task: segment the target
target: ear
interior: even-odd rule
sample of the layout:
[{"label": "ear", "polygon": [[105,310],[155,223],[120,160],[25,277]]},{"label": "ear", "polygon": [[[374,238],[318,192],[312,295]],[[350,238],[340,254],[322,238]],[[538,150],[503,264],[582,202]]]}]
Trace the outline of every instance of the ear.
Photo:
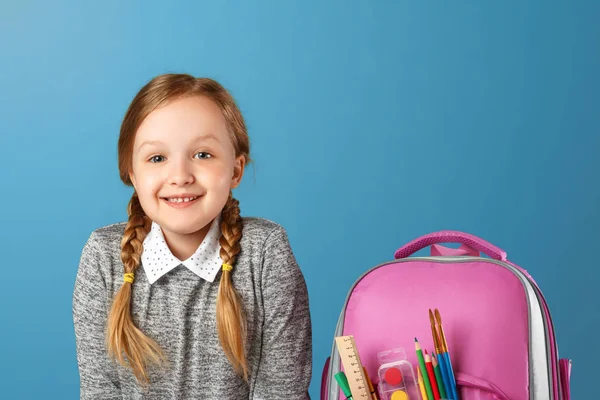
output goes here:
[{"label": "ear", "polygon": [[240,183],[242,179],[244,171],[246,161],[244,156],[242,155],[241,155],[237,157],[236,158],[234,162],[234,168],[233,175],[231,181],[230,188],[233,189],[237,187]]},{"label": "ear", "polygon": [[135,178],[132,172],[129,172],[129,176],[130,180],[131,181],[133,186],[134,186],[134,189],[136,189],[136,185]]}]

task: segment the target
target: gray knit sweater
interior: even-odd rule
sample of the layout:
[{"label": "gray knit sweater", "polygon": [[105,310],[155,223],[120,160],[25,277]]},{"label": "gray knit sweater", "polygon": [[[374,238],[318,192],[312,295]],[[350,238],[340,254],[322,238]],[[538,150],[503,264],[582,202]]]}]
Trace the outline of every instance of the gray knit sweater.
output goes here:
[{"label": "gray knit sweater", "polygon": [[174,399],[252,399],[257,400],[292,399],[307,399],[312,367],[312,339],[308,297],[305,281],[290,247],[285,230],[276,223],[261,218],[244,218],[240,252],[232,274],[233,284],[242,298],[248,326],[248,355],[250,374],[248,383],[236,375],[220,345],[216,328],[216,298],[221,271],[212,284],[202,279],[181,264],[150,286],[141,266],[137,271],[132,290],[132,315],[137,326],[160,345],[171,365],[166,369],[151,368],[148,372],[151,383],[145,391],[137,385],[132,373],[108,358],[105,345],[106,320],[112,299],[123,283],[123,265],[120,259],[120,243],[126,223],[110,225],[93,231],[83,249],[73,293],[73,310],[77,355],[80,377],[81,400],[135,399],[161,400]]}]

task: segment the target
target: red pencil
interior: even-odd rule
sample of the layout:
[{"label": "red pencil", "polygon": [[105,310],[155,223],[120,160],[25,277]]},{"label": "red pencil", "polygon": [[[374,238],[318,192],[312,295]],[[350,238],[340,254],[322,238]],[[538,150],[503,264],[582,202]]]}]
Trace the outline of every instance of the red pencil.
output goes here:
[{"label": "red pencil", "polygon": [[430,355],[427,352],[427,350],[425,350],[425,361],[427,372],[428,375],[430,380],[432,389],[434,396],[434,400],[440,400],[440,395],[437,382],[435,376],[433,367]]}]

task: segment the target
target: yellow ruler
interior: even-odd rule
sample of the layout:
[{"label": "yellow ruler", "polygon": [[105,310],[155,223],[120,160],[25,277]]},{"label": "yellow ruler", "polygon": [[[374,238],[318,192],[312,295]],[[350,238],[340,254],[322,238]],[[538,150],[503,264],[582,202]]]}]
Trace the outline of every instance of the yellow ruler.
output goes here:
[{"label": "yellow ruler", "polygon": [[340,336],[335,338],[338,349],[351,392],[353,400],[368,400],[372,399],[369,388],[360,359],[353,336],[349,335],[350,336]]}]

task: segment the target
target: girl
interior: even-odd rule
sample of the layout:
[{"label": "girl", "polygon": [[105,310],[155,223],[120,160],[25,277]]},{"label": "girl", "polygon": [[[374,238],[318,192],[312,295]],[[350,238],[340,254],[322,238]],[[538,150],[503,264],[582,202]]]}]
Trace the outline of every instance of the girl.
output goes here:
[{"label": "girl", "polygon": [[311,327],[307,289],[283,227],[266,219],[241,217],[238,202],[231,193],[239,184],[249,158],[249,140],[243,118],[232,97],[222,86],[213,80],[178,74],[169,74],[155,77],[135,96],[123,120],[118,145],[118,162],[121,180],[135,189],[128,207],[129,221],[106,226],[92,232],[82,252],[73,295],[73,311],[82,399],[307,399],[312,366]]}]

